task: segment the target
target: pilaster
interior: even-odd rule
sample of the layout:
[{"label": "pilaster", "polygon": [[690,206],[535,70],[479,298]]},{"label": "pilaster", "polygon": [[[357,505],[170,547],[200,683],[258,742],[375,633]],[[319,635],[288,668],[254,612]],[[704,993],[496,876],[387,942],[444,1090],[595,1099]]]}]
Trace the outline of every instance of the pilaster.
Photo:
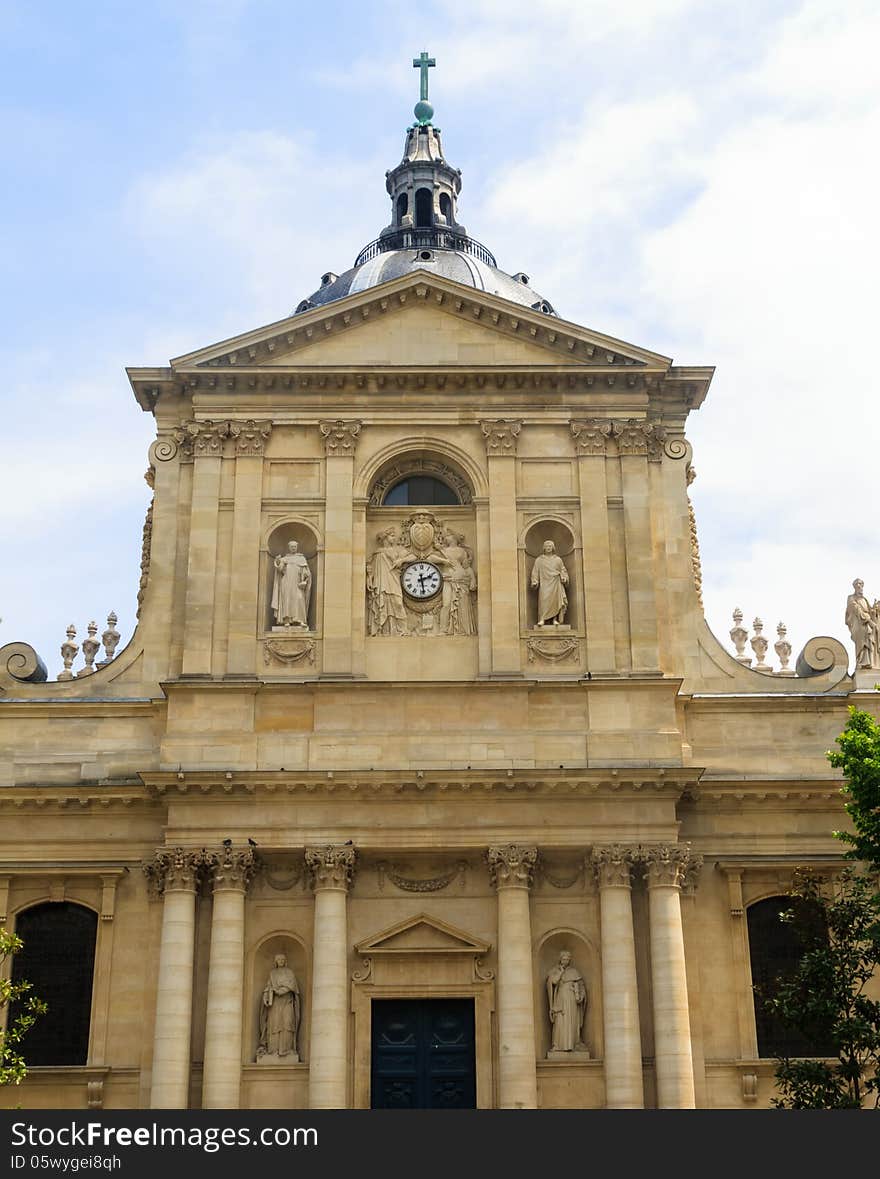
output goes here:
[{"label": "pilaster", "polygon": [[486,446],[489,487],[489,531],[491,562],[491,607],[492,675],[517,675],[521,673],[516,511],[516,457],[517,441],[522,425],[520,420],[500,419],[481,421],[481,428]]},{"label": "pilaster", "polygon": [[582,573],[584,590],[588,668],[593,674],[616,670],[611,555],[608,512],[607,461],[607,444],[614,427],[610,419],[593,418],[569,423],[577,454],[582,538]]},{"label": "pilaster", "polygon": [[323,651],[322,669],[325,674],[349,677],[353,672],[352,659],[353,618],[352,590],[354,525],[353,514],[353,480],[354,458],[361,425],[359,420],[320,420],[319,427],[324,440],[326,461],[325,482],[325,527]]}]

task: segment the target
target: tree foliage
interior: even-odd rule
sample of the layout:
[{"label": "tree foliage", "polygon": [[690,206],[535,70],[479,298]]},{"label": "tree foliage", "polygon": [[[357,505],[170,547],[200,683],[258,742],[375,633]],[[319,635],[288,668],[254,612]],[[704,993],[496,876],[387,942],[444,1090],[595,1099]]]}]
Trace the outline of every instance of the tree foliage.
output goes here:
[{"label": "tree foliage", "polygon": [[[27,1031],[39,1016],[47,1010],[46,1004],[34,996],[25,994],[31,989],[31,984],[23,980],[16,983],[5,977],[0,977],[0,1011],[14,1003],[19,1009],[14,1016],[9,1012],[10,1019],[5,1031],[0,1031],[0,1085],[19,1084],[26,1074],[26,1063],[19,1050],[19,1046]],[[19,938],[0,927],[0,974],[4,963],[24,945]]]},{"label": "tree foliage", "polygon": [[[812,1042],[827,1046],[827,1059],[778,1059],[776,1077],[780,1096],[774,1100],[775,1107],[788,1109],[880,1107],[880,1004],[867,996],[865,990],[880,962],[880,898],[869,876],[845,868],[829,888],[808,871],[797,871],[790,895],[800,903],[780,916],[793,925],[804,951],[792,975],[777,981],[773,994],[762,996],[768,1008],[785,1024],[797,1030]],[[804,909],[812,909],[814,920],[803,921]]]},{"label": "tree foliage", "polygon": [[837,740],[839,748],[826,754],[831,764],[843,770],[845,781],[842,791],[845,800],[845,808],[852,821],[856,833],[834,832],[837,838],[850,845],[849,858],[861,860],[870,866],[874,872],[880,872],[880,726],[871,714],[851,707],[847,724]]}]

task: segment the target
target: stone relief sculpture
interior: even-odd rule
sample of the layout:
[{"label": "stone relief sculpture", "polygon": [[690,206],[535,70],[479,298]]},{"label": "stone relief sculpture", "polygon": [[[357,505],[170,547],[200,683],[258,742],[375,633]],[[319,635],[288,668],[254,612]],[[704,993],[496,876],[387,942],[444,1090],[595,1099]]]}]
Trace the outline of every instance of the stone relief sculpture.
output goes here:
[{"label": "stone relief sculpture", "polygon": [[554,541],[548,540],[543,543],[543,552],[535,559],[532,569],[530,581],[531,587],[538,589],[537,626],[542,627],[549,621],[556,625],[563,625],[568,604],[568,599],[565,587],[570,580],[562,558],[556,554]]},{"label": "stone relief sculpture", "polygon": [[857,669],[880,669],[880,601],[875,600],[872,606],[864,594],[864,582],[858,578],[853,581],[853,592],[848,596],[846,604],[845,620],[855,647]]},{"label": "stone relief sculpture", "polygon": [[558,1053],[588,1052],[583,1040],[583,1028],[587,1004],[587,991],[583,976],[573,964],[571,952],[564,950],[559,955],[557,965],[547,974],[546,985],[549,1015],[551,1026],[551,1044],[548,1058],[555,1058]]},{"label": "stone relief sculpture", "polygon": [[376,538],[378,547],[367,564],[367,591],[369,599],[368,628],[371,635],[404,635],[407,629],[407,619],[403,601],[403,592],[399,570],[407,556],[407,550],[400,545],[397,527],[392,526],[379,533]]},{"label": "stone relief sculpture", "polygon": [[472,565],[472,554],[464,543],[464,535],[446,528],[442,541],[442,553],[448,564],[444,572],[443,591],[443,601],[440,614],[440,629],[442,633],[453,635],[472,635],[477,633],[476,618],[472,593],[476,590],[476,580]]},{"label": "stone relief sculpture", "polygon": [[285,1058],[285,1063],[297,1063],[299,1059],[297,1051],[297,1040],[301,1010],[300,992],[295,974],[288,965],[286,956],[282,953],[276,955],[261,996],[257,1058],[259,1063],[275,1063]]},{"label": "stone relief sculpture", "polygon": [[298,551],[298,543],[292,539],[288,544],[288,552],[274,558],[275,573],[271,605],[278,625],[288,627],[292,626],[308,629],[308,613],[312,584],[312,575],[305,556]]},{"label": "stone relief sculpture", "polygon": [[466,544],[464,535],[441,524],[431,513],[418,512],[399,527],[390,525],[376,536],[377,547],[367,562],[366,585],[368,598],[367,629],[371,636],[439,635],[468,636],[477,634],[477,617],[475,599],[477,584],[472,551]]}]

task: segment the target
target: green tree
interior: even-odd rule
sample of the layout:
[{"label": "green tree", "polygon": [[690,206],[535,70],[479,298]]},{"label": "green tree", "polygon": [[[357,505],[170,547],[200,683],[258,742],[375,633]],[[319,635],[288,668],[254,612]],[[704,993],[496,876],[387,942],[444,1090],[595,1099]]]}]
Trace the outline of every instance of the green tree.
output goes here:
[{"label": "green tree", "polygon": [[880,1004],[866,996],[865,989],[880,964],[880,898],[869,876],[845,868],[827,891],[819,878],[807,871],[797,871],[791,894],[796,904],[780,916],[792,924],[804,950],[797,967],[789,977],[778,980],[772,995],[762,996],[767,1007],[784,1023],[829,1053],[825,1059],[778,1058],[776,1076],[780,1096],[772,1103],[779,1108],[861,1108],[873,1098],[874,1109],[880,1107]]},{"label": "green tree", "polygon": [[838,749],[826,754],[832,765],[843,770],[845,781],[842,791],[845,801],[845,808],[852,821],[855,832],[835,832],[835,837],[850,845],[849,858],[862,860],[875,872],[880,872],[880,726],[871,714],[850,706],[849,719],[844,730],[837,739]]},{"label": "green tree", "polygon": [[[5,1031],[0,1031],[0,1085],[19,1084],[26,1074],[26,1063],[18,1048],[25,1034],[39,1016],[47,1010],[46,1004],[34,996],[25,997],[32,984],[23,980],[13,984],[9,978],[0,977],[0,1012],[21,1000],[24,1007],[13,1016],[9,1011],[9,1021]],[[4,965],[23,945],[21,940],[0,927],[0,974]]]}]

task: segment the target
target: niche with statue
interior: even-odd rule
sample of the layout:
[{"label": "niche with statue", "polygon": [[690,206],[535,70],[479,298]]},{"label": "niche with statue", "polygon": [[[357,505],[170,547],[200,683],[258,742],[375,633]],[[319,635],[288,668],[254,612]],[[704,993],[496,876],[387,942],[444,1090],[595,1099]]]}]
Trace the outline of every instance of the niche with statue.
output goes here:
[{"label": "niche with statue", "polygon": [[522,615],[527,630],[546,635],[572,632],[579,629],[581,608],[577,573],[579,562],[573,531],[564,523],[556,519],[547,519],[533,522],[526,531],[521,556]]},{"label": "niche with statue", "polygon": [[305,635],[316,631],[317,627],[320,568],[320,550],[316,533],[307,525],[300,522],[287,522],[276,527],[269,536],[267,548],[265,591],[266,608],[265,628],[274,634]]}]

